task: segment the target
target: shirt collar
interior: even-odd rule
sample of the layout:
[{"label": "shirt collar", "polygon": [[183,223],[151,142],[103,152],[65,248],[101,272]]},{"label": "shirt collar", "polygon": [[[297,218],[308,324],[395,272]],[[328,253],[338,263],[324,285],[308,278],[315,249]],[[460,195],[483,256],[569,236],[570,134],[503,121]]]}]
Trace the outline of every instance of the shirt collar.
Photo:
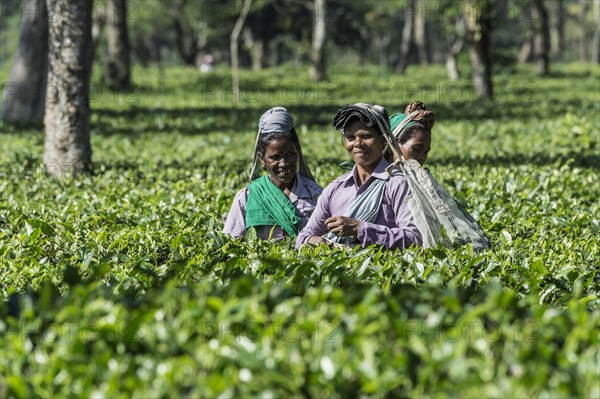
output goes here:
[{"label": "shirt collar", "polygon": [[382,157],[371,176],[383,180],[388,180],[390,175],[386,172],[386,168],[389,166],[389,162],[385,161],[385,157]]},{"label": "shirt collar", "polygon": [[296,177],[289,197],[292,202],[294,202],[300,198],[311,198],[310,194],[306,188],[303,181],[303,177],[298,173],[296,173]]},{"label": "shirt collar", "polygon": [[[375,168],[369,179],[370,181],[371,177],[383,180],[389,180],[389,175],[385,170],[389,163],[385,159],[383,156]],[[356,185],[357,183],[357,167],[355,164],[353,168],[344,178],[343,181],[353,180]]]},{"label": "shirt collar", "polygon": [[293,185],[290,191],[289,199],[293,203],[299,199],[307,199],[312,198],[311,193],[307,190],[303,180],[303,176],[296,172],[296,177]]}]

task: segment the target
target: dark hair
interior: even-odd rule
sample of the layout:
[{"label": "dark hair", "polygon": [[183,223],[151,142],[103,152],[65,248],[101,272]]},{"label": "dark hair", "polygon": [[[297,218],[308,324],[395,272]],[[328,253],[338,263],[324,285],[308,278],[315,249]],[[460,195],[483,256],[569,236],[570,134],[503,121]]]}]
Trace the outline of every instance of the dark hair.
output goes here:
[{"label": "dark hair", "polygon": [[418,130],[422,130],[427,132],[431,134],[431,129],[419,122],[412,122],[409,126],[403,129],[403,133],[400,136],[399,144],[404,144],[412,138],[414,133]]},{"label": "dark hair", "polygon": [[[416,131],[421,130],[431,133],[431,129],[421,123],[417,122],[412,122],[409,126],[403,129],[403,133],[398,141],[399,144],[402,145],[409,141],[413,136]],[[393,153],[390,147],[388,145],[384,150],[384,157],[388,162],[392,162],[393,157]]]},{"label": "dark hair", "polygon": [[260,134],[259,137],[257,147],[257,154],[259,158],[263,157],[267,146],[270,142],[278,140],[291,140],[299,152],[300,144],[296,131],[293,127],[290,131],[274,132],[270,133]]}]

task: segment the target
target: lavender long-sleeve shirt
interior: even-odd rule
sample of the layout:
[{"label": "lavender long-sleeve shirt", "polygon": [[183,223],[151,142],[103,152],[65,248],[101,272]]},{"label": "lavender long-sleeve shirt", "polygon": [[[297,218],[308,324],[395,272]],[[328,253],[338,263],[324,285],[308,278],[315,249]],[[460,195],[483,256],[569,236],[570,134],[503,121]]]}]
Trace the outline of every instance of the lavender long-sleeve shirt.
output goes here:
[{"label": "lavender long-sleeve shirt", "polygon": [[[288,198],[296,208],[297,212],[301,219],[297,226],[299,230],[305,226],[315,207],[317,200],[323,189],[315,182],[297,173],[292,189]],[[246,213],[246,205],[249,189],[246,187],[238,192],[235,197],[225,223],[223,232],[236,237],[246,236],[246,225],[245,221]],[[268,239],[271,234],[271,230],[273,230],[271,237],[279,240],[284,237],[285,231],[279,226],[256,226],[257,237],[263,239]]]},{"label": "lavender long-sleeve shirt", "polygon": [[366,247],[372,244],[378,244],[388,249],[405,248],[413,244],[422,245],[421,235],[413,220],[412,214],[408,207],[407,200],[411,193],[408,183],[404,175],[399,174],[389,177],[385,169],[389,164],[383,157],[367,181],[359,187],[356,166],[349,172],[339,177],[326,187],[319,199],[316,207],[306,226],[299,234],[297,238],[296,247],[298,248],[313,236],[322,236],[329,232],[324,221],[332,216],[342,216],[359,194],[365,191],[375,178],[390,179],[386,182],[381,208],[374,223],[361,222],[358,230],[357,239],[361,246]]}]

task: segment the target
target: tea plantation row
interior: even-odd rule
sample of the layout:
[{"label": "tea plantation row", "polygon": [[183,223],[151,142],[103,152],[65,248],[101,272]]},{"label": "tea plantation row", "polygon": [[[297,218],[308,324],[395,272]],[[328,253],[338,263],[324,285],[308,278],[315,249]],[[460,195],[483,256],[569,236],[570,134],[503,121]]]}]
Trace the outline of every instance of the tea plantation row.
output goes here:
[{"label": "tea plantation row", "polygon": [[[96,174],[76,179],[67,173],[59,180],[47,178],[42,167],[43,127],[5,124],[2,128],[0,196],[0,393],[1,397],[64,396],[212,397],[483,396],[600,397],[599,373],[600,276],[598,272],[600,220],[599,189],[599,69],[571,64],[559,68],[553,77],[540,80],[526,69],[496,76],[503,91],[495,103],[479,103],[466,96],[451,99],[443,89],[455,84],[468,93],[469,82],[446,82],[441,68],[410,69],[407,76],[392,76],[377,69],[333,69],[331,82],[319,87],[297,77],[301,72],[288,67],[246,75],[240,104],[227,99],[228,70],[202,75],[191,69],[135,70],[136,90],[126,98],[110,95],[100,86],[93,104],[92,139]],[[297,252],[291,240],[276,244],[249,238],[245,242],[221,234],[223,218],[236,191],[246,184],[256,121],[264,109],[280,103],[293,113],[309,163],[322,186],[341,173],[338,163],[346,159],[339,136],[328,124],[338,106],[355,101],[375,101],[395,112],[419,96],[438,114],[429,165],[436,178],[477,218],[493,242],[492,250],[476,254],[468,248],[393,251],[310,248]]]}]

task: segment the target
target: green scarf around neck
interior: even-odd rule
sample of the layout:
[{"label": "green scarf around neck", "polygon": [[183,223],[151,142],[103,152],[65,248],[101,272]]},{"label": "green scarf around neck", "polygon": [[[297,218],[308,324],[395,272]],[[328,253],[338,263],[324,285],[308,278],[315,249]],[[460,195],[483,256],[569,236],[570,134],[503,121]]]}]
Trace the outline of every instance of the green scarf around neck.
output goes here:
[{"label": "green scarf around neck", "polygon": [[263,176],[253,181],[248,187],[249,191],[246,206],[246,228],[258,226],[267,226],[278,225],[282,227],[288,236],[296,236],[298,233],[297,225],[301,218],[297,215],[295,207],[286,195],[270,180],[268,176]]}]

